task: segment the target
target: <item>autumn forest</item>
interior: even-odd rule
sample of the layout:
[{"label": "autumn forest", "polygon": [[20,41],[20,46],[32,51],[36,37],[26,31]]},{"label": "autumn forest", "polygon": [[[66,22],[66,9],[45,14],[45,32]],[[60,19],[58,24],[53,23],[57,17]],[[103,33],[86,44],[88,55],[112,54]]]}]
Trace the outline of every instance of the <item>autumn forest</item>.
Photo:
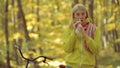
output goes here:
[{"label": "autumn forest", "polygon": [[96,68],[120,68],[120,57],[119,59],[120,53],[120,0],[0,0],[0,68],[59,68],[59,65],[65,65],[65,63],[64,58],[66,53],[64,51],[62,47],[63,47],[64,34],[65,30],[68,25],[70,21],[70,17],[71,9],[75,4],[80,3],[84,4],[89,12],[92,19],[96,25],[100,28],[101,46],[102,47],[100,52],[98,56],[97,57],[97,64]]}]

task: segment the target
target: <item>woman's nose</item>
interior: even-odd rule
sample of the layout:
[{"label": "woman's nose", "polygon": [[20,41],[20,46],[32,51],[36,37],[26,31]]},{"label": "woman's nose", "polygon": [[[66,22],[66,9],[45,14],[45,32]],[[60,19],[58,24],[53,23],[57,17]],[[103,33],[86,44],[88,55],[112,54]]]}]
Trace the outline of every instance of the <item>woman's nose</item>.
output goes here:
[{"label": "woman's nose", "polygon": [[79,15],[80,20],[82,18],[84,17],[81,15]]}]

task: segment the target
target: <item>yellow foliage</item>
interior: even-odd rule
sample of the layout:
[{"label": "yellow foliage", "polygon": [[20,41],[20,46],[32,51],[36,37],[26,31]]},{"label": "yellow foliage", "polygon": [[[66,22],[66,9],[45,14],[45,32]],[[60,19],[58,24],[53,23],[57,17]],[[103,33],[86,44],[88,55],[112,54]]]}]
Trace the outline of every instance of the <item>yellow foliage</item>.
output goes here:
[{"label": "yellow foliage", "polygon": [[28,53],[23,53],[23,56],[27,58],[29,57]]},{"label": "yellow foliage", "polygon": [[35,49],[40,48],[41,48],[41,44],[39,42],[37,45],[36,43]]},{"label": "yellow foliage", "polygon": [[38,39],[39,37],[39,35],[35,33],[29,33],[29,36],[32,38]]},{"label": "yellow foliage", "polygon": [[14,33],[13,38],[16,39],[21,37],[21,35],[18,31],[17,33]]},{"label": "yellow foliage", "polygon": [[43,9],[41,10],[45,11],[43,10],[48,10],[49,6],[47,5],[43,5],[42,7]]},{"label": "yellow foliage", "polygon": [[49,36],[51,36],[55,35],[55,32],[51,32],[50,34],[49,32]]},{"label": "yellow foliage", "polygon": [[38,4],[34,2],[33,4],[32,2],[32,6],[35,8],[38,8],[40,6],[36,5]]},{"label": "yellow foliage", "polygon": [[114,66],[110,65],[105,68],[114,68],[112,67]]},{"label": "yellow foliage", "polygon": [[12,5],[8,5],[8,9],[12,9],[13,8]]},{"label": "yellow foliage", "polygon": [[108,20],[109,23],[115,20],[115,16],[113,14]]},{"label": "yellow foliage", "polygon": [[53,8],[57,9],[58,8],[57,5],[53,5]]},{"label": "yellow foliage", "polygon": [[48,17],[51,17],[51,13],[49,12],[47,13]]},{"label": "yellow foliage", "polygon": [[37,15],[32,13],[28,14],[25,16],[25,19],[29,20],[32,19],[36,19],[37,17]]},{"label": "yellow foliage", "polygon": [[16,8],[15,6],[13,9],[14,12],[17,12],[18,10],[17,6]]},{"label": "yellow foliage", "polygon": [[28,3],[27,6],[27,7],[31,8],[29,7],[32,7],[32,3]]},{"label": "yellow foliage", "polygon": [[39,56],[39,54],[32,51],[27,52],[28,55],[30,56],[30,55],[34,58],[38,56]]},{"label": "yellow foliage", "polygon": [[61,42],[61,39],[59,38],[57,38],[53,41],[58,44]]},{"label": "yellow foliage", "polygon": [[116,39],[115,42],[116,43],[120,43],[120,39]]},{"label": "yellow foliage", "polygon": [[33,19],[32,21],[28,21],[27,24],[27,26],[33,26],[37,24],[37,21]]},{"label": "yellow foliage", "polygon": [[[120,30],[120,24],[117,24],[117,28],[115,29]],[[120,23],[119,21],[118,23]]]},{"label": "yellow foliage", "polygon": [[115,23],[110,23],[112,24],[106,24],[105,26],[105,30],[109,31],[115,29]]},{"label": "yellow foliage", "polygon": [[30,1],[26,6],[29,8],[33,7],[34,8],[38,8],[37,3],[35,2],[30,3]]},{"label": "yellow foliage", "polygon": [[52,7],[52,3],[51,3],[47,6]]},{"label": "yellow foliage", "polygon": [[57,20],[61,21],[67,18],[65,16],[63,13],[57,13],[55,17]]},{"label": "yellow foliage", "polygon": [[120,10],[116,7],[114,10],[114,12],[116,12]]},{"label": "yellow foliage", "polygon": [[41,20],[44,24],[45,26],[45,22],[47,24],[51,24],[52,20],[48,18],[45,18]]},{"label": "yellow foliage", "polygon": [[63,1],[60,3],[65,6],[61,6],[61,8],[65,9],[67,6],[67,4]]}]

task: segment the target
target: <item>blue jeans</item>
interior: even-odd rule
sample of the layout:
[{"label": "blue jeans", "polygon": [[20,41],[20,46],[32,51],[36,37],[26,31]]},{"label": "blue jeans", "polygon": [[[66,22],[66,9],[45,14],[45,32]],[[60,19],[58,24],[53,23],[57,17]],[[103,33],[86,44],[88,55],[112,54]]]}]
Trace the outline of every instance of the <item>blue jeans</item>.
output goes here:
[{"label": "blue jeans", "polygon": [[65,68],[72,68],[70,66],[66,66]]}]

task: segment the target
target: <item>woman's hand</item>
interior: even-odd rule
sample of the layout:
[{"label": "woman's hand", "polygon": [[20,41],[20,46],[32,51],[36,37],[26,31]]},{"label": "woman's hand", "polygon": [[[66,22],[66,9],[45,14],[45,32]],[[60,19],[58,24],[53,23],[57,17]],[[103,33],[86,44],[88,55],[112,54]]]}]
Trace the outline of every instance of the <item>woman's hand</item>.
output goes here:
[{"label": "woman's hand", "polygon": [[74,29],[77,34],[80,33],[81,33],[84,38],[85,36],[86,38],[87,34],[83,27],[82,26],[80,21],[77,21],[74,25]]},{"label": "woman's hand", "polygon": [[81,21],[76,21],[73,26],[74,28],[75,31],[80,23],[81,25]]}]

